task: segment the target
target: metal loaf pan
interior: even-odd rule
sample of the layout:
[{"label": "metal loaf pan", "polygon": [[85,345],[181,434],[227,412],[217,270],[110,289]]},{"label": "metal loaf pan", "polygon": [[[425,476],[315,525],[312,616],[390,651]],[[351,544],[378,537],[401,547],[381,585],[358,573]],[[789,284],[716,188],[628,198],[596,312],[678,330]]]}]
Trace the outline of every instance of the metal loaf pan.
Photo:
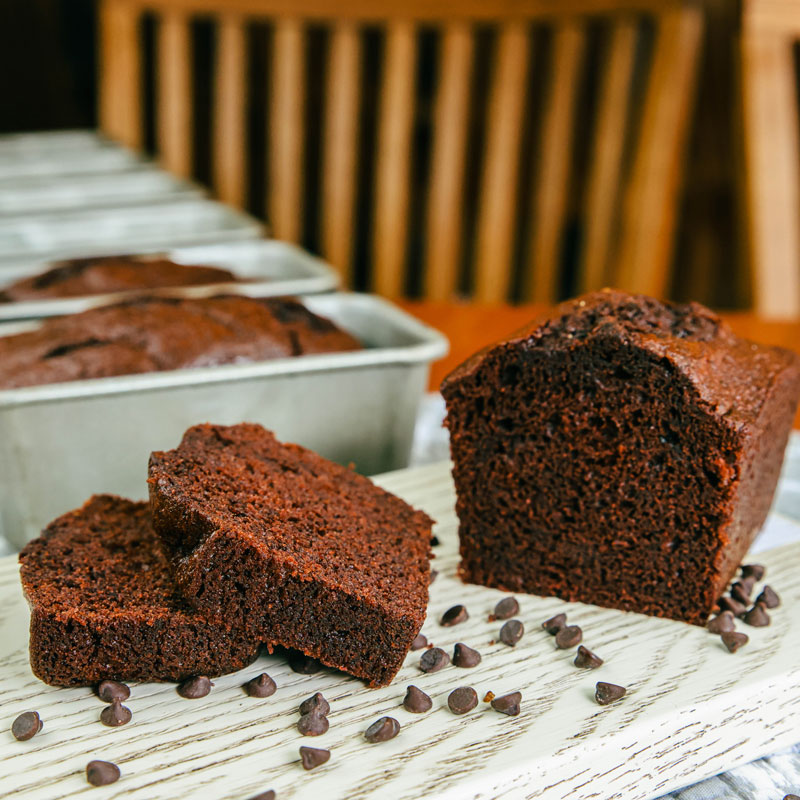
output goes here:
[{"label": "metal loaf pan", "polygon": [[[167,288],[147,291],[148,295],[164,295],[182,297],[200,297],[223,293],[262,297],[321,293],[335,290],[339,284],[339,276],[329,265],[297,246],[276,240],[262,239],[250,239],[238,241],[170,249],[159,253],[179,263],[221,267],[229,269],[246,283],[221,283],[192,287]],[[139,291],[59,299],[50,299],[0,304],[0,321],[16,320],[77,313],[92,307],[122,300],[133,294],[143,294]],[[0,291],[7,283],[47,269],[48,264],[40,264],[36,267],[0,273]]]},{"label": "metal loaf pan", "polygon": [[205,195],[205,191],[199,186],[177,178],[151,165],[142,166],[110,173],[94,173],[72,176],[30,176],[23,178],[0,180],[0,217],[7,215],[38,214],[55,211],[72,211],[90,208],[107,208],[153,201],[178,198],[200,197]]},{"label": "metal loaf pan", "polygon": [[[275,431],[281,439],[300,443],[339,463],[353,463],[360,472],[370,474],[407,466],[418,404],[427,385],[430,363],[448,352],[445,337],[384,300],[370,295],[342,293],[303,298],[303,302],[313,311],[331,319],[358,338],[367,348],[362,351],[315,355],[269,361],[90,380],[0,391],[0,534],[20,547],[56,516],[83,503],[93,493],[110,492],[133,498],[146,498],[147,463],[150,451],[173,448],[190,425],[208,421],[229,425],[243,421],[258,422]],[[0,334],[12,332],[18,325],[0,326]]]},{"label": "metal loaf pan", "polygon": [[0,281],[5,271],[37,266],[46,261],[97,254],[138,252],[173,246],[259,237],[263,232],[263,226],[255,218],[222,204],[200,198],[186,200],[158,201],[139,206],[67,212],[0,218]]}]

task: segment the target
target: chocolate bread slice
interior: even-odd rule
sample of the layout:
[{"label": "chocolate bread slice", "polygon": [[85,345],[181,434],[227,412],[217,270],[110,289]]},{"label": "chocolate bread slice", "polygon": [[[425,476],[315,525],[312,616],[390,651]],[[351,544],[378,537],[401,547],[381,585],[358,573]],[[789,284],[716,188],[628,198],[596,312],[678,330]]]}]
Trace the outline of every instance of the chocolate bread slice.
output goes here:
[{"label": "chocolate bread slice", "polygon": [[162,548],[152,529],[148,505],[102,494],[91,498],[83,507],[59,517],[20,552],[22,586],[31,607],[30,661],[33,672],[44,682],[60,686],[92,684],[104,679],[162,681],[178,681],[198,673],[211,676],[240,669],[255,659],[259,646],[228,620],[207,617],[192,610],[177,594]]},{"label": "chocolate bread slice", "polygon": [[772,498],[800,391],[800,358],[787,351],[738,339],[710,310],[696,304],[676,305],[607,289],[563,304],[514,336],[473,356],[445,379],[441,389],[446,400],[460,525],[461,575],[466,581],[657,615],[703,624],[763,523]]},{"label": "chocolate bread slice", "polygon": [[149,480],[154,527],[172,557],[174,573],[182,594],[202,612],[243,621],[249,636],[268,644],[293,648],[378,686],[391,681],[424,621],[428,595],[431,519],[349,469],[335,464],[297,445],[283,444],[260,425],[242,424],[233,426],[199,425],[189,429],[177,449],[150,455]]}]

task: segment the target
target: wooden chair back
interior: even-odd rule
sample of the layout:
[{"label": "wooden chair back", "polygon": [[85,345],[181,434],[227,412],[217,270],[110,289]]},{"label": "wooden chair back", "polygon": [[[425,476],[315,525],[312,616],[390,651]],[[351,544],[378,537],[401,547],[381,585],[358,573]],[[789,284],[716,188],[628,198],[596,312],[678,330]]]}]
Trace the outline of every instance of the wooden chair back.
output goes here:
[{"label": "wooden chair back", "polygon": [[[240,0],[102,0],[100,114],[103,130],[132,147],[143,146],[146,104],[153,108],[156,149],[167,168],[184,176],[192,171],[193,116],[192,25],[196,19],[212,20],[215,30],[211,150],[213,186],[223,202],[245,205],[252,148],[248,146],[248,26],[267,23],[268,35],[265,213],[276,237],[312,245],[341,270],[344,281],[394,297],[411,292],[436,300],[466,294],[486,303],[511,299],[550,302],[566,291],[588,290],[611,284],[656,295],[668,290],[678,198],[702,37],[702,11],[682,0]],[[148,102],[143,84],[142,17],[154,19],[155,98]],[[324,69],[309,75],[309,31],[324,29]],[[323,99],[318,118],[308,116],[309,88],[316,86]],[[366,58],[371,34],[377,36],[378,60]],[[378,86],[370,106],[365,95],[372,84]],[[422,85],[429,73],[435,78],[433,87]]]},{"label": "wooden chair back", "polygon": [[800,318],[800,131],[798,125],[798,77],[795,53],[800,34],[800,0],[744,0],[742,9],[741,62],[745,195],[745,217],[755,310],[763,316]]}]

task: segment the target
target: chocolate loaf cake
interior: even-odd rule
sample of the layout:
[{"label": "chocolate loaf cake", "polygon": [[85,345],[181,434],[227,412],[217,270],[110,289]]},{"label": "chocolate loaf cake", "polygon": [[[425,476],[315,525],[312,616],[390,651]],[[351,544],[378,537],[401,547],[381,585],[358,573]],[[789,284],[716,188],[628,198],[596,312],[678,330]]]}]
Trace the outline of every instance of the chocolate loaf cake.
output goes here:
[{"label": "chocolate loaf cake", "polygon": [[115,255],[74,259],[57,262],[49,269],[36,275],[16,281],[0,290],[0,302],[4,303],[59,298],[85,296],[128,291],[149,290],[159,288],[193,286],[236,281],[234,274],[228,270],[209,266],[179,264],[166,258],[141,256]]},{"label": "chocolate loaf cake", "polygon": [[293,648],[377,686],[388,683],[396,673],[424,621],[428,596],[431,519],[349,469],[332,463],[297,445],[281,443],[260,425],[244,424],[232,426],[200,425],[189,429],[177,449],[150,455],[149,480],[154,527],[171,556],[175,577],[183,596],[205,613],[243,621],[249,635],[269,645]]},{"label": "chocolate loaf cake", "polygon": [[772,499],[800,391],[800,358],[787,351],[738,339],[710,310],[696,304],[678,305],[607,290],[566,302],[507,340],[481,351],[452,372],[443,382],[460,524],[461,575],[465,580],[513,591],[525,591],[703,624],[763,523]]},{"label": "chocolate loaf cake", "polygon": [[45,321],[35,330],[0,338],[0,389],[136,373],[251,362],[309,354],[362,349],[358,341],[328,320],[314,314],[293,299],[256,299],[239,296],[222,296],[202,299],[144,298]]},{"label": "chocolate loaf cake", "polygon": [[211,676],[240,669],[254,660],[259,647],[228,620],[213,619],[193,611],[178,595],[168,569],[168,562],[152,529],[148,505],[104,494],[92,497],[83,507],[55,519],[36,540],[29,543],[20,553],[22,587],[31,606],[30,661],[33,672],[46,683],[60,686],[93,684],[104,679],[162,681],[176,681],[199,674]]}]

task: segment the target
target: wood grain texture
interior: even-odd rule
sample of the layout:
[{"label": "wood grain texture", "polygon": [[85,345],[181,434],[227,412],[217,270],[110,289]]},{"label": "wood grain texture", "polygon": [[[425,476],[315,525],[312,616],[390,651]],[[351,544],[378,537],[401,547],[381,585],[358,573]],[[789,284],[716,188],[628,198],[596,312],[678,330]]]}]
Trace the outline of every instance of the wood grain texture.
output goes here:
[{"label": "wood grain texture", "polygon": [[[346,797],[353,800],[384,796],[399,800],[429,796],[451,800],[470,798],[507,798],[645,800],[795,742],[800,724],[800,620],[795,612],[800,599],[800,545],[758,554],[784,599],[769,628],[747,630],[752,642],[735,655],[728,654],[713,634],[680,623],[531,596],[518,596],[527,633],[514,649],[495,643],[500,625],[486,620],[501,592],[463,584],[455,577],[457,537],[448,464],[439,464],[382,476],[377,481],[438,519],[437,570],[424,634],[448,651],[460,640],[482,651],[483,663],[470,671],[452,666],[426,676],[417,669],[419,653],[411,653],[392,685],[374,691],[332,670],[308,677],[291,673],[279,657],[264,657],[242,672],[216,679],[210,696],[193,702],[179,698],[172,685],[134,685],[128,702],[134,720],[124,728],[107,729],[97,721],[102,705],[88,689],[56,689],[44,686],[29,674],[25,612],[14,559],[0,559],[0,702],[6,727],[23,710],[38,709],[46,727],[31,742],[18,743],[5,733],[2,791],[32,798],[71,797],[90,791],[82,774],[88,759],[101,758],[119,763],[123,777],[101,796],[129,800],[201,796],[242,799],[272,787],[280,798]],[[573,652],[554,650],[553,639],[540,629],[540,621],[563,609],[584,631],[584,642],[607,661],[601,669],[590,672],[572,666]],[[460,718],[446,710],[447,693],[459,685],[472,685],[478,693],[522,691],[522,712],[517,718],[502,717],[483,704]],[[315,740],[301,737],[295,729],[299,701],[321,690],[331,703],[330,731]],[[365,743],[362,731],[384,713],[396,717],[403,727],[396,739],[378,746]],[[278,692],[264,701],[245,697],[240,684],[266,669],[277,682]],[[433,711],[415,717],[400,707],[406,685],[414,683],[434,699]],[[597,679],[627,685],[629,694],[615,705],[599,708],[591,696]],[[298,761],[299,745],[331,748],[331,761],[311,773],[303,773]],[[463,625],[442,629],[437,620],[450,605],[466,603],[471,618]]]}]

